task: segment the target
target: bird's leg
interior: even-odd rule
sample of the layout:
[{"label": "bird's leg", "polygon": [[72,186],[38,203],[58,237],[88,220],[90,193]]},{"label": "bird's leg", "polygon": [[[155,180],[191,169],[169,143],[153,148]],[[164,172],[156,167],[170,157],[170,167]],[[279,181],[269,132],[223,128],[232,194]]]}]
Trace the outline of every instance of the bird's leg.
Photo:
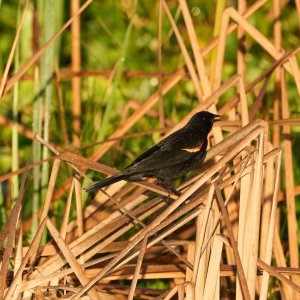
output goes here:
[{"label": "bird's leg", "polygon": [[173,194],[179,197],[182,194],[179,192],[174,188],[173,187],[171,183],[172,183],[171,181],[160,179],[158,179],[158,184],[168,191],[169,195],[168,196]]}]

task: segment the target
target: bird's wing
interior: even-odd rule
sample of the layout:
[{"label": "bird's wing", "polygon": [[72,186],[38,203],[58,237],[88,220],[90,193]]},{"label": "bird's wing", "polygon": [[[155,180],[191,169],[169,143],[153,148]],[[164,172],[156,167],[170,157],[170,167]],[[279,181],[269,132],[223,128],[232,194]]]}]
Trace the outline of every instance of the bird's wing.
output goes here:
[{"label": "bird's wing", "polygon": [[173,138],[170,142],[165,142],[159,143],[155,145],[140,156],[129,166],[125,168],[133,172],[145,172],[155,170],[172,166],[183,162],[189,159],[198,154],[202,153],[206,150],[207,144],[206,140],[200,140],[196,146],[185,146],[185,143],[182,142],[182,139],[178,140]]},{"label": "bird's wing", "polygon": [[155,153],[156,153],[162,150],[167,150],[171,151],[176,149],[180,149],[180,140],[186,136],[183,131],[185,129],[181,129],[176,132],[170,135],[158,143],[153,146],[135,159],[126,169],[148,158]]},{"label": "bird's wing", "polygon": [[151,155],[159,150],[160,150],[161,146],[160,148],[159,144],[157,144],[155,145],[149,149],[139,156],[128,166],[127,166],[126,170],[127,169],[136,164],[147,158],[149,158]]}]

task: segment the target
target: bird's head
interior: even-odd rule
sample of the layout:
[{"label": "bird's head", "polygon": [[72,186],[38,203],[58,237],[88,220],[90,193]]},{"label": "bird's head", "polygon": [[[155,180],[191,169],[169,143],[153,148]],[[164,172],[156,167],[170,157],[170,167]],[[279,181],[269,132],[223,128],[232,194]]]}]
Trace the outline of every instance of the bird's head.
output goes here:
[{"label": "bird's head", "polygon": [[215,114],[205,111],[201,111],[193,115],[192,117],[188,123],[189,126],[192,126],[201,130],[203,130],[208,134],[212,128],[213,124],[214,123],[220,120],[221,118],[219,115]]}]

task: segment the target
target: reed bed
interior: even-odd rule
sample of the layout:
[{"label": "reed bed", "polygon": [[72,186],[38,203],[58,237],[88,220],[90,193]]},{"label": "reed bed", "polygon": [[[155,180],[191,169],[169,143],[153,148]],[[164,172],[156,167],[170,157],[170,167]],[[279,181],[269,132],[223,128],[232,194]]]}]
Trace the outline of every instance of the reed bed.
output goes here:
[{"label": "reed bed", "polygon": [[[154,70],[127,70],[126,61],[130,56],[132,35],[141,22],[139,18],[140,1],[121,2],[128,21],[119,48],[120,57],[110,70],[93,69],[85,70],[81,43],[85,33],[80,24],[88,10],[102,6],[89,0],[80,4],[79,0],[70,1],[70,15],[64,24],[54,24],[55,6],[53,0],[36,7],[28,1],[20,1],[16,31],[1,77],[0,94],[2,103],[12,102],[14,109],[11,119],[6,104],[0,110],[0,125],[11,132],[11,167],[0,175],[1,188],[0,205],[1,226],[0,241],[0,299],[215,299],[300,299],[300,278],[297,216],[299,195],[299,161],[293,153],[300,123],[298,102],[300,93],[299,42],[289,44],[282,39],[295,41],[296,32],[283,32],[282,21],[286,5],[300,25],[300,1],[238,1],[237,7],[222,1],[217,1],[213,33],[204,43],[199,36],[199,25],[194,18],[203,10],[186,0],[172,1],[159,0],[155,3],[157,31],[156,62]],[[194,113],[204,110],[223,115],[223,120],[215,125],[209,137],[209,147],[204,164],[180,181],[178,188],[182,196],[170,195],[153,180],[131,183],[121,181],[88,196],[83,188],[96,178],[113,175],[139,152],[146,151],[150,135],[157,141],[183,126]],[[95,78],[103,80],[101,119],[98,130],[91,130],[99,120],[94,111],[98,104],[90,101],[86,104],[84,81]],[[122,87],[141,78],[148,81],[155,79],[156,85],[143,100],[127,97],[118,103]],[[28,15],[32,16],[33,32],[43,31],[41,45],[38,34],[32,36],[34,52],[20,65],[20,42]],[[32,126],[18,117],[22,112],[19,107],[20,87],[29,82],[34,93],[30,108]],[[171,70],[164,70],[164,46],[172,38],[178,49],[182,65]],[[62,69],[57,60],[55,48],[70,28],[70,61],[68,69]],[[181,114],[176,97],[186,83],[192,87],[193,104]],[[251,21],[258,13],[274,32],[262,32],[259,26]],[[234,62],[226,60],[232,36],[237,36]],[[255,75],[248,76],[248,57],[258,55]],[[107,28],[100,19],[100,23],[113,40],[112,28]],[[268,65],[260,66],[260,57],[268,57]],[[146,141],[139,149],[134,139]],[[35,14],[43,11],[42,22]],[[51,116],[53,104],[57,111]],[[253,45],[260,49],[253,53]],[[235,65],[230,72],[227,65]]]}]

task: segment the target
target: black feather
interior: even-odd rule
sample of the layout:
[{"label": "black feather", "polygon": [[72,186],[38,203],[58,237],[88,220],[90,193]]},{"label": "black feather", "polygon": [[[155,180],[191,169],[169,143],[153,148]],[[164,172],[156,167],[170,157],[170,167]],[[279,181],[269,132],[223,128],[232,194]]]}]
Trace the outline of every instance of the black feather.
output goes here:
[{"label": "black feather", "polygon": [[174,191],[171,185],[174,180],[190,171],[201,164],[205,158],[207,146],[207,137],[213,125],[219,116],[206,112],[200,112],[195,114],[185,126],[167,137],[149,149],[137,158],[127,167],[120,173],[102,181],[96,182],[85,189],[89,192],[101,188],[121,180],[134,181],[140,180],[143,177],[153,177],[158,179],[159,183],[170,191]]}]

